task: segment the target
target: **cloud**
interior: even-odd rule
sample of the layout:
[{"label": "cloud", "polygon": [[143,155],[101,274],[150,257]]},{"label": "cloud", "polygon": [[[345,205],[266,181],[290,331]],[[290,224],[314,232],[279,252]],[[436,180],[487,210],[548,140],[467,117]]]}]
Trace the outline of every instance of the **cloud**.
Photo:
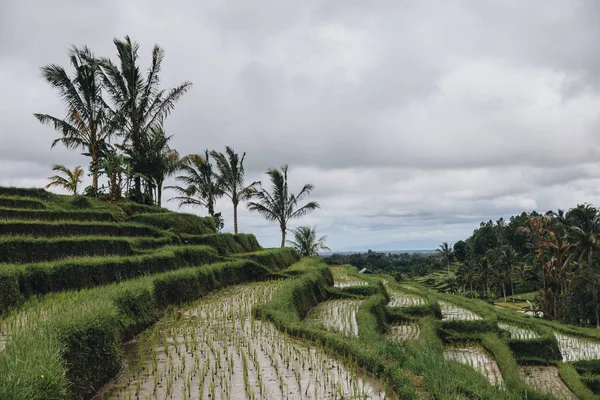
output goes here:
[{"label": "cloud", "polygon": [[[55,133],[32,118],[35,111],[59,115],[65,113],[55,92],[42,81],[38,67],[48,63],[68,64],[67,51],[70,44],[88,44],[98,55],[115,57],[112,38],[128,34],[140,43],[142,68],[147,65],[152,45],[158,43],[167,50],[161,80],[167,88],[189,79],[195,86],[184,96],[165,125],[180,153],[224,148],[225,144],[247,153],[247,180],[265,179],[264,170],[290,163],[290,179],[296,191],[307,181],[317,185],[313,197],[323,208],[293,224],[315,224],[334,249],[396,241],[398,246],[429,246],[436,241],[455,241],[469,234],[479,221],[506,217],[526,209],[567,208],[582,202],[598,202],[600,103],[599,3],[593,0],[563,1],[535,1],[469,0],[452,2],[375,0],[368,3],[352,0],[308,0],[301,3],[259,0],[246,4],[232,1],[208,2],[180,1],[177,5],[156,1],[81,3],[61,1],[3,2],[0,11],[0,111],[0,184],[43,186],[53,163],[86,166],[88,161],[76,151],[49,147]],[[255,232],[266,246],[279,244],[278,227],[242,209],[239,222],[243,230]],[[223,200],[217,206],[231,224],[232,207]]]}]

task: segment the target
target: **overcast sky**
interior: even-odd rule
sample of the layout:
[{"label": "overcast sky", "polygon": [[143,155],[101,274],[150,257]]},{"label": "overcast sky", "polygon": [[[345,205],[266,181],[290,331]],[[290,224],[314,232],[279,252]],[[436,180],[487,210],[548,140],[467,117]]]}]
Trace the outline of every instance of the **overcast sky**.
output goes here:
[{"label": "overcast sky", "polygon": [[[169,88],[189,79],[195,86],[182,98],[165,124],[168,132],[174,135],[173,146],[183,154],[230,146],[246,155],[247,181],[265,179],[264,170],[289,163],[291,185],[297,190],[308,181],[316,185],[313,197],[323,208],[293,223],[316,225],[333,250],[372,248],[407,249],[433,248],[443,241],[454,242],[469,235],[480,221],[519,213],[524,210],[567,208],[583,202],[600,203],[600,1],[594,0],[364,0],[138,1],[0,0],[0,185],[45,186],[52,163],[87,166],[87,160],[76,151],[49,147],[56,133],[31,116],[35,112],[64,116],[64,109],[56,93],[41,78],[40,67],[51,62],[68,67],[67,51],[71,44],[90,46],[98,56],[116,57],[112,39],[129,35],[140,44],[141,64],[146,70],[152,45],[158,44],[166,50],[161,82]],[[279,227],[241,209],[240,230],[255,233],[265,247],[279,244]],[[226,216],[226,230],[232,230],[231,207],[224,198],[217,206]]]}]

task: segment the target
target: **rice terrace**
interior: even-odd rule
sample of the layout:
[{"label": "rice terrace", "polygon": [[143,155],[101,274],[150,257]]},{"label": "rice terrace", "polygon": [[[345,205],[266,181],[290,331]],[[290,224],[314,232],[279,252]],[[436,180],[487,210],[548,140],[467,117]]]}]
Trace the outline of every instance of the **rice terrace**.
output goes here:
[{"label": "rice terrace", "polygon": [[0,245],[0,400],[414,400],[600,400],[600,139],[600,0],[427,0],[333,1],[90,1],[0,1]]}]

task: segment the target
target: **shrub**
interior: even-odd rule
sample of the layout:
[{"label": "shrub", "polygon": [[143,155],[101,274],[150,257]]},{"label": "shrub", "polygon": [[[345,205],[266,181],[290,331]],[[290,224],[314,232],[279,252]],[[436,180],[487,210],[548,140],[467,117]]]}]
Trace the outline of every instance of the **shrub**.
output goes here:
[{"label": "shrub", "polygon": [[560,361],[562,358],[557,342],[552,334],[533,339],[522,340],[518,339],[508,339],[507,341],[508,345],[519,363],[532,364],[546,364],[552,361]]},{"label": "shrub", "polygon": [[129,220],[154,226],[166,230],[168,230],[176,234],[182,234],[203,235],[216,233],[216,229],[214,221],[211,217],[201,217],[191,214],[168,212],[167,213],[143,214],[133,215]]}]

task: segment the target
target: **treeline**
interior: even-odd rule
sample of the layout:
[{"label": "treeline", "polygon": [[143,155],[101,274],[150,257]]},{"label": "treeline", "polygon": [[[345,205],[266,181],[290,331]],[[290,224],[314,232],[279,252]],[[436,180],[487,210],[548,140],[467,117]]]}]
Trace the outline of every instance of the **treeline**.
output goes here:
[{"label": "treeline", "polygon": [[457,262],[446,278],[446,287],[450,291],[468,296],[492,299],[510,294],[539,290],[540,294],[536,302],[543,314],[548,318],[570,323],[600,325],[600,305],[597,300],[600,293],[600,252],[597,251],[600,245],[600,214],[597,208],[589,204],[583,204],[566,211],[561,210],[548,212],[544,214],[533,212],[511,217],[508,221],[501,219],[495,222],[489,221],[481,224],[467,240],[457,242],[449,252],[443,252],[443,244],[438,252],[448,264],[453,261]]},{"label": "treeline", "polygon": [[444,266],[443,261],[438,257],[433,254],[413,253],[385,253],[369,250],[365,253],[343,254],[335,253],[330,256],[325,257],[325,262],[330,265],[339,265],[350,264],[357,267],[359,270],[365,268],[374,273],[386,273],[395,276],[397,280],[404,279],[410,276],[422,276],[427,274],[432,271],[440,269]]}]

